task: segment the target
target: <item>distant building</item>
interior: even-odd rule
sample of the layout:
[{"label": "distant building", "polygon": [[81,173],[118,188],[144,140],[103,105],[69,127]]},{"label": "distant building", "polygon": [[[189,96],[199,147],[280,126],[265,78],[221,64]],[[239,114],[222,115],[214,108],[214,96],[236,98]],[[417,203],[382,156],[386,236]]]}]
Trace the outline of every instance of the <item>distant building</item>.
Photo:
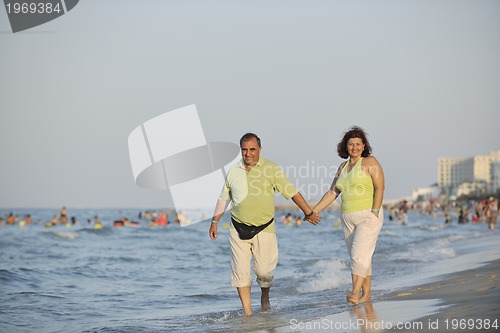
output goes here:
[{"label": "distant building", "polygon": [[439,191],[448,195],[463,195],[476,194],[478,195],[496,191],[499,187],[499,181],[500,175],[498,174],[500,166],[496,165],[500,162],[500,150],[496,150],[487,155],[477,155],[473,157],[442,157],[438,159],[438,183]]},{"label": "distant building", "polygon": [[427,201],[431,199],[436,198],[439,196],[439,192],[437,186],[432,186],[434,187],[417,188],[413,189],[412,192],[412,200],[413,202],[418,201]]},{"label": "distant building", "polygon": [[446,157],[438,158],[438,186],[441,192],[451,195],[459,185],[465,182],[472,182],[474,179],[474,162],[473,158]]},{"label": "distant building", "polygon": [[465,182],[459,185],[456,190],[456,195],[457,197],[464,196],[470,196],[468,195],[479,196],[484,195],[488,193],[488,190],[486,182],[482,181],[477,181],[475,182]]},{"label": "distant building", "polygon": [[488,155],[480,155],[474,157],[474,180],[477,181],[483,181],[487,183],[490,183],[491,175],[490,171],[490,167],[492,162],[491,157]]},{"label": "distant building", "polygon": [[491,193],[496,193],[500,192],[500,162],[495,162],[491,164],[491,190],[490,188]]}]

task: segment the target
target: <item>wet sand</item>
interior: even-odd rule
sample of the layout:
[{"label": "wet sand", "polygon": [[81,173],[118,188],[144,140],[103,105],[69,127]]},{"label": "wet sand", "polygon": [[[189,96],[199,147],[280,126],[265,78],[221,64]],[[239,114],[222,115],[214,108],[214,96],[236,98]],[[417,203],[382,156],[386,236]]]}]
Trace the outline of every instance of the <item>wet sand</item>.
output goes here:
[{"label": "wet sand", "polygon": [[348,311],[316,319],[308,322],[292,321],[287,326],[259,332],[274,332],[278,333],[293,332],[411,332],[496,332],[500,331],[500,258],[478,267],[441,276],[430,282],[418,286],[405,289],[377,298],[373,302],[354,306]]},{"label": "wet sand", "polygon": [[[422,327],[416,327],[402,330],[394,329],[384,331],[387,332],[443,332],[500,331],[500,260],[496,260],[477,268],[451,274],[443,277],[438,281],[394,293],[382,299],[394,301],[438,300],[438,308],[436,313],[413,320],[422,323]],[[484,330],[488,324],[488,320],[493,326],[496,322],[497,328],[491,326],[489,330]],[[400,311],[412,311],[411,306]]]}]

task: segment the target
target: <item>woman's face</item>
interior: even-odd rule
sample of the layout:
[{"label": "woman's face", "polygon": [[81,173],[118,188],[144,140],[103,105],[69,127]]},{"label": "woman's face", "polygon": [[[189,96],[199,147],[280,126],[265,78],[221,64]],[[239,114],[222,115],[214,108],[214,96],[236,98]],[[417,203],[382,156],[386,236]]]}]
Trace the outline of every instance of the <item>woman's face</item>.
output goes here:
[{"label": "woman's face", "polygon": [[347,145],[347,151],[351,159],[352,158],[359,158],[363,152],[365,146],[361,138],[352,138],[348,140]]}]

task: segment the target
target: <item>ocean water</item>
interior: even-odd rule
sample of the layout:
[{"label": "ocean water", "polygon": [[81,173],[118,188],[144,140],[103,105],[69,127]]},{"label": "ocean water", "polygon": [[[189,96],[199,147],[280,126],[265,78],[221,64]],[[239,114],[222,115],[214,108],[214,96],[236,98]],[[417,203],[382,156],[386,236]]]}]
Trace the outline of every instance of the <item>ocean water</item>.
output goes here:
[{"label": "ocean water", "polygon": [[[76,215],[81,222],[97,213],[105,226],[99,230],[84,222],[70,227],[62,226],[45,228],[44,223],[58,211],[40,210],[12,210],[20,216],[30,212],[36,223],[22,227],[18,225],[0,227],[0,332],[236,332],[256,332],[289,325],[291,320],[305,321],[346,311],[352,306],[344,301],[351,282],[348,256],[337,213],[327,214],[319,225],[288,226],[277,222],[280,261],[275,272],[275,283],[271,289],[271,312],[259,314],[260,290],[254,281],[252,292],[252,303],[256,316],[245,318],[235,289],[230,287],[228,230],[222,226],[228,222],[226,215],[220,223],[218,240],[212,241],[208,236],[209,222],[203,222],[182,228],[172,223],[166,227],[148,227],[144,220],[139,228],[115,228],[111,222],[123,216],[136,220],[137,210],[68,210],[68,216]],[[402,226],[386,219],[379,238],[373,262],[374,278],[372,283],[374,302],[401,287],[408,277],[415,277],[424,269],[455,260],[466,252],[480,251],[482,240],[498,236],[498,231],[490,232],[484,223],[459,225],[455,222],[446,226],[441,215],[435,219],[410,211],[410,225]],[[478,263],[488,258],[477,256]],[[456,264],[456,270],[465,269]],[[470,244],[466,249],[461,244]]]}]

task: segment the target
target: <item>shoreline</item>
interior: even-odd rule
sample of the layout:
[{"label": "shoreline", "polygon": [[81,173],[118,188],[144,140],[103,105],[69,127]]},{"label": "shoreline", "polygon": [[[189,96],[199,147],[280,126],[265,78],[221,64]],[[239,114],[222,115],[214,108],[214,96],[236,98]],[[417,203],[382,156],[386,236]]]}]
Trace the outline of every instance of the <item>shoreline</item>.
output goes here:
[{"label": "shoreline", "polygon": [[[462,331],[467,332],[479,330],[486,331],[498,331],[500,324],[500,258],[479,267],[443,276],[437,281],[400,291],[395,292],[380,300],[403,301],[428,300],[435,299],[439,300],[437,312],[428,316],[420,317],[412,322],[423,324],[421,328],[383,330],[382,332],[451,332]],[[493,325],[496,319],[497,328],[484,329],[488,320]]]},{"label": "shoreline", "polygon": [[382,289],[393,290],[375,297],[373,302],[357,305],[343,312],[325,316],[302,322],[290,321],[289,325],[267,330],[266,332],[280,333],[291,332],[379,332],[464,332],[477,331],[492,332],[500,331],[500,256],[499,235],[492,234],[485,238],[465,240],[454,246],[458,253],[455,258],[435,263],[425,267],[416,274],[406,277],[400,281],[388,282]]},{"label": "shoreline", "polygon": [[469,332],[473,331],[492,332],[497,332],[500,328],[500,258],[478,267],[441,276],[432,282],[394,292],[368,303],[353,306],[350,310],[305,322],[291,321],[289,325],[258,332],[288,333],[293,332],[375,332],[379,333],[400,332],[406,333],[453,332]]}]

